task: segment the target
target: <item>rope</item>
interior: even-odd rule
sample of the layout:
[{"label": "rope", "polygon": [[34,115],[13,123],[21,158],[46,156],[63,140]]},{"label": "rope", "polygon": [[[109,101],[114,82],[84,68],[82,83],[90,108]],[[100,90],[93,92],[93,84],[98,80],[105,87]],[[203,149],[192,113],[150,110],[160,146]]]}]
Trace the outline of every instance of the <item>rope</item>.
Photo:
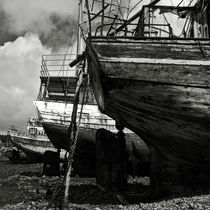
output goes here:
[{"label": "rope", "polygon": [[[71,145],[69,149],[68,163],[66,172],[61,184],[61,186],[59,182],[57,182],[53,195],[51,200],[46,208],[46,210],[48,210],[52,205],[56,198],[59,193],[61,193],[62,187],[65,183],[64,203],[64,209],[67,208],[68,202],[69,191],[70,181],[71,171],[73,160],[74,155],[77,143],[79,130],[79,129],[76,128],[79,127],[81,120],[82,116],[83,108],[85,101],[86,92],[88,84],[88,78],[85,78],[85,81],[82,73],[82,80],[78,87],[77,91],[75,95],[75,101],[74,101],[72,113],[71,118],[71,122],[68,131],[68,137],[71,141],[72,144]],[[80,114],[78,122],[78,124],[76,123],[77,115],[77,110],[79,101],[79,97],[83,84],[84,86],[84,93],[82,99],[81,107],[80,110]],[[85,68],[85,65],[82,67]]]},{"label": "rope", "polygon": [[[69,133],[70,136],[68,137],[74,137],[69,139],[72,139],[73,143],[70,147],[69,151],[68,164],[67,170],[65,178],[65,184],[64,203],[64,209],[68,209],[68,203],[69,191],[70,183],[71,171],[73,160],[74,155],[77,143],[78,137],[79,129],[77,129],[76,120],[77,111],[79,99],[79,96],[80,92],[83,82],[82,82],[78,90],[78,94],[76,94],[73,110],[72,115],[72,120],[71,124],[69,128],[70,132]],[[86,78],[85,84],[85,88],[82,101],[80,114],[79,123],[80,124],[84,102],[86,89],[87,84],[87,80]]]},{"label": "rope", "polygon": [[121,9],[122,0],[120,0],[120,2],[117,1],[119,0],[116,1],[118,6],[117,16],[119,16],[120,13],[121,16],[123,21],[125,21],[123,15],[123,13]]},{"label": "rope", "polygon": [[[65,63],[67,55],[68,55],[68,52],[70,48],[72,45],[74,39],[76,35],[76,33],[73,33],[73,35],[70,40],[68,46],[66,50],[66,53],[64,55],[64,59],[59,71],[58,75],[58,77],[61,71],[62,71],[62,66],[64,68]],[[77,26],[75,23],[73,27],[75,30],[73,31],[76,31],[77,27]],[[71,49],[71,53],[69,54],[72,54],[73,46]],[[71,60],[71,57],[70,58]]]},{"label": "rope", "polygon": [[179,7],[182,3],[184,0],[181,0],[177,6],[175,7]]},{"label": "rope", "polygon": [[144,0],[139,0],[133,7],[129,12],[127,16],[128,17],[133,10]]}]

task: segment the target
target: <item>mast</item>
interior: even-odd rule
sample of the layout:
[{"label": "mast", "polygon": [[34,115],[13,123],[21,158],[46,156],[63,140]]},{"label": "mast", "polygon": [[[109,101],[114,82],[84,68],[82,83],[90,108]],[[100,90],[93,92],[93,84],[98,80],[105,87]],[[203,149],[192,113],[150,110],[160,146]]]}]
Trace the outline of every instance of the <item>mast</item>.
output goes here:
[{"label": "mast", "polygon": [[81,37],[80,26],[81,16],[80,18],[81,14],[81,0],[79,0],[78,3],[78,16],[77,31],[77,50],[76,55],[77,57],[80,53]]},{"label": "mast", "polygon": [[101,36],[103,36],[103,32],[104,20],[104,14],[105,6],[105,2],[106,1],[102,0],[102,13],[101,26]]}]

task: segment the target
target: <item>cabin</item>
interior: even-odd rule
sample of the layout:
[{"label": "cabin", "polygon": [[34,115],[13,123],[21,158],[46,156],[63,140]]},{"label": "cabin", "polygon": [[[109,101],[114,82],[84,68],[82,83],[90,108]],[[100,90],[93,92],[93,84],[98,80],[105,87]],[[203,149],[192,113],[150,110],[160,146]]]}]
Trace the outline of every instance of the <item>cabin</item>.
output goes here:
[{"label": "cabin", "polygon": [[[52,54],[50,55],[43,55],[42,57],[40,77],[41,82],[38,96],[38,100],[47,100],[65,102],[69,102],[73,103],[77,85],[79,73],[83,68],[83,62],[79,63],[76,67],[69,67],[71,62],[76,59],[76,54]],[[86,93],[85,104],[96,104],[94,97],[93,92],[90,87]],[[82,101],[84,90],[85,87],[83,85],[79,100],[80,104]]]}]

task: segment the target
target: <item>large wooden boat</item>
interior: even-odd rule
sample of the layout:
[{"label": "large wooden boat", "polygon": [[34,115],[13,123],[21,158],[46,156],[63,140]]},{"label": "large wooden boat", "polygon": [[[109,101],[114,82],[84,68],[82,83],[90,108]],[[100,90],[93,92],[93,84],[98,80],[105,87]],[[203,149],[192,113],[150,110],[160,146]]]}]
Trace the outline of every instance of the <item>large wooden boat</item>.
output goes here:
[{"label": "large wooden boat", "polygon": [[[210,118],[210,42],[209,38],[210,8],[210,1],[199,1],[195,4],[183,7],[181,3],[177,6],[161,5],[161,1],[152,1],[145,6],[144,2],[136,14],[126,19],[118,18],[124,13],[118,4],[114,5],[113,1],[97,1],[98,5],[86,1],[86,10],[89,22],[88,26],[90,30],[87,37],[83,28],[84,36],[87,46],[88,70],[95,96],[101,111],[111,117],[136,133],[152,148],[152,168],[151,183],[154,195],[164,194],[184,191],[184,192],[208,189],[210,185],[210,130],[209,126]],[[166,18],[166,14],[170,15],[187,24],[180,23],[181,31],[179,35],[175,33],[179,26],[175,26]],[[117,7],[114,11],[122,11],[117,15],[113,12],[108,12],[110,7]],[[165,22],[161,23],[160,15],[164,15]],[[92,10],[95,5],[99,12]],[[94,26],[97,29],[93,32]],[[85,25],[85,21],[81,26]]]},{"label": "large wooden boat", "polygon": [[[43,161],[44,152],[48,150],[52,151],[57,152],[57,150],[52,144],[46,135],[44,130],[40,122],[40,121],[35,118],[30,118],[27,123],[27,129],[26,131],[14,129],[9,129],[8,133],[11,139],[11,143],[20,150],[26,154],[28,161],[40,162]],[[61,159],[63,159],[65,154],[63,150],[61,153]]]}]

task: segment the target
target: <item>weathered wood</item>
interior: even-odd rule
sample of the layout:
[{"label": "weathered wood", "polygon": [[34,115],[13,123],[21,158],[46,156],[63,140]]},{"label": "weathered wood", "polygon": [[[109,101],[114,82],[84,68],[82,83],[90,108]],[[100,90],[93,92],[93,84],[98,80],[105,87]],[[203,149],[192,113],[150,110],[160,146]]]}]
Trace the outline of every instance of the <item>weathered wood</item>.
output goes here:
[{"label": "weathered wood", "polygon": [[[161,40],[157,38],[149,39],[141,39],[143,40],[136,39],[135,41],[128,38],[120,39],[119,38],[115,40],[110,39],[105,42],[97,38],[93,44],[94,48],[96,51],[99,58],[107,57],[107,58],[111,57],[120,58],[149,58],[156,59],[154,58],[163,59],[172,59],[201,60],[209,60],[210,56],[210,41],[198,40],[190,40],[188,41],[180,39],[181,40],[173,40],[169,41],[165,39]],[[201,50],[202,45],[206,55],[205,59]]]},{"label": "weathered wood", "polygon": [[126,159],[126,145],[125,140],[123,136],[117,138],[114,134],[104,129],[99,129],[96,134],[96,156],[97,168],[96,179],[98,184],[100,185],[109,187],[114,188],[121,189],[125,186],[127,182]]},{"label": "weathered wood", "polygon": [[[210,41],[206,40],[197,42],[196,40],[168,39],[126,39],[122,38],[114,39],[108,39],[92,38],[92,49],[95,53],[90,53],[89,69],[92,83],[96,96],[101,95],[104,100],[100,109],[106,114],[118,121],[123,122],[125,126],[134,131],[146,142],[155,149],[153,153],[153,161],[152,178],[152,183],[155,195],[162,194],[176,193],[179,191],[188,192],[191,190],[200,190],[210,186],[210,141],[209,143],[210,133],[209,125],[210,119],[210,115],[209,111],[210,103],[209,72],[210,74],[209,51]],[[98,59],[100,65],[95,65],[94,61],[90,56],[94,54],[98,54],[94,59]],[[207,57],[203,57],[202,53],[199,48],[200,43],[205,50]],[[95,80],[97,75],[99,79]],[[99,85],[101,90],[98,89]]]},{"label": "weathered wood", "polygon": [[49,151],[45,151],[43,161],[43,175],[52,176],[59,176],[60,174],[60,166],[59,153],[57,152]]},{"label": "weathered wood", "polygon": [[189,162],[184,162],[176,157],[163,153],[159,150],[152,148],[151,155],[151,187],[152,185],[151,195],[155,198],[166,195],[174,193],[178,194],[183,193],[198,193],[207,191],[209,188],[210,179],[209,176],[209,169],[205,169],[202,165],[202,160],[199,165],[194,165]]},{"label": "weathered wood", "polygon": [[[118,60],[100,59],[102,68],[103,68],[105,73],[107,77],[112,78],[131,79],[162,83],[169,84],[188,86],[196,86],[208,88],[210,85],[209,76],[210,78],[210,61],[199,61],[181,60],[163,59],[165,60],[159,59],[120,59]],[[123,68],[125,64],[128,68]]]}]

